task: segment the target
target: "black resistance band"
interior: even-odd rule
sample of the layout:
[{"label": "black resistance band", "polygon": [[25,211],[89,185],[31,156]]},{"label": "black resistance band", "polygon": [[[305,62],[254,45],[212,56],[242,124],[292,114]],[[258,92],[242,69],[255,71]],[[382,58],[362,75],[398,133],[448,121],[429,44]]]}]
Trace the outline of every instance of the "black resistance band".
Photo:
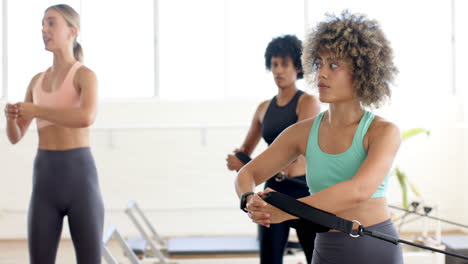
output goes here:
[{"label": "black resistance band", "polygon": [[[467,256],[462,255],[418,244],[397,238],[391,236],[377,231],[367,229],[356,220],[351,221],[338,217],[335,215],[310,206],[295,199],[287,195],[277,192],[269,192],[263,199],[264,201],[290,214],[311,222],[325,227],[329,229],[335,229],[348,234],[353,237],[357,237],[366,235],[389,242],[396,245],[399,243],[404,243],[416,247],[428,250],[463,259],[468,260]],[[356,234],[351,234],[353,223],[357,223],[359,226]]]}]

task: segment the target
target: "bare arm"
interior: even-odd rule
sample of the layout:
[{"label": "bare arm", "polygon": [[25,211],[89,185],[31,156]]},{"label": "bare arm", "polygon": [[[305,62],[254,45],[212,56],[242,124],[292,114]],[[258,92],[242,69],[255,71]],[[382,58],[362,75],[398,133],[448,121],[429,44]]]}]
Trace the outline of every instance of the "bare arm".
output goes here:
[{"label": "bare arm", "polygon": [[394,124],[387,122],[379,122],[372,133],[369,137],[368,155],[358,171],[352,179],[341,182],[313,195],[298,199],[310,205],[332,213],[337,213],[352,208],[369,199],[383,181],[391,168],[392,164],[400,145],[401,141],[400,131]]},{"label": "bare arm", "polygon": [[75,128],[88,127],[94,122],[96,114],[97,102],[97,80],[94,72],[85,67],[81,67],[77,72],[76,79],[76,84],[81,92],[80,95],[80,106],[75,108],[57,108],[27,104],[19,105],[20,116],[24,116],[27,118],[37,117],[65,127]]},{"label": "bare arm", "polygon": [[256,186],[262,183],[283,169],[301,154],[300,146],[302,140],[306,140],[311,124],[311,120],[306,120],[306,121],[294,124],[283,131],[267,149],[257,157],[241,169],[235,182],[236,192],[240,196],[244,193],[253,191]]},{"label": "bare arm", "polygon": [[[9,140],[12,144],[15,144],[21,140],[25,134],[30,125],[32,118],[19,118],[18,108],[16,104],[7,104],[5,110],[7,118],[7,133]],[[24,102],[29,103],[33,102],[32,92],[32,88],[35,84],[40,75],[40,73],[33,77],[27,89],[25,97]]]},{"label": "bare arm", "polygon": [[265,109],[268,107],[269,101],[265,101],[260,104],[257,108],[251,123],[249,130],[245,139],[241,147],[247,155],[251,155],[255,148],[258,144],[261,138],[262,122],[263,117],[265,112]]},{"label": "bare arm", "polygon": [[[243,152],[250,156],[259,142],[261,138],[262,120],[265,110],[268,105],[269,101],[265,101],[258,106],[251,122],[250,128],[244,141],[240,148],[235,148],[234,152],[242,151]],[[227,165],[228,169],[233,170],[240,170],[244,165],[236,156],[232,154],[228,154],[227,159],[226,157]]]},{"label": "bare arm", "polygon": [[297,108],[298,122],[307,119],[315,117],[316,115],[320,113],[320,105],[318,99],[315,97],[306,93],[305,93],[300,97]]}]

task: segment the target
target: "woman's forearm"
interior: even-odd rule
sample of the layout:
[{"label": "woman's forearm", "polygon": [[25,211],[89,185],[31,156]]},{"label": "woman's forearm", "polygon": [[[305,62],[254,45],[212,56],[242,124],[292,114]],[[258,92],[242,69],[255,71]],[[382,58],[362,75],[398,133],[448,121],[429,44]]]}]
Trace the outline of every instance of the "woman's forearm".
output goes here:
[{"label": "woman's forearm", "polygon": [[256,184],[255,186],[255,181],[253,175],[244,167],[239,173],[237,177],[235,182],[235,186],[237,194],[239,197],[243,194],[247,192],[252,192],[255,190]]},{"label": "woman's forearm", "polygon": [[74,128],[89,127],[94,122],[95,116],[93,112],[82,108],[61,108],[61,109],[39,106],[37,106],[36,113],[36,117],[42,119],[46,120],[61,126]]},{"label": "woman's forearm", "polygon": [[7,129],[7,134],[9,141],[13,144],[15,144],[20,141],[23,136],[23,132],[17,121],[17,119],[8,119],[7,122],[6,131]]},{"label": "woman's forearm", "polygon": [[357,206],[365,200],[356,183],[351,180],[341,182],[319,192],[309,196],[303,198],[297,199],[300,201],[312,206],[331,213],[335,214],[340,212]]}]

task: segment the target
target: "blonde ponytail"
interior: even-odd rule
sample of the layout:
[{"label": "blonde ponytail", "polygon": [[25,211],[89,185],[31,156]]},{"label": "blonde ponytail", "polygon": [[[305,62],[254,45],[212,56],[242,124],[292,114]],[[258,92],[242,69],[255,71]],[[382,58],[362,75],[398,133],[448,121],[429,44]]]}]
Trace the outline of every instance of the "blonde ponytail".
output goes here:
[{"label": "blonde ponytail", "polygon": [[75,40],[73,49],[74,57],[77,61],[83,62],[83,50],[81,44],[76,41]]}]

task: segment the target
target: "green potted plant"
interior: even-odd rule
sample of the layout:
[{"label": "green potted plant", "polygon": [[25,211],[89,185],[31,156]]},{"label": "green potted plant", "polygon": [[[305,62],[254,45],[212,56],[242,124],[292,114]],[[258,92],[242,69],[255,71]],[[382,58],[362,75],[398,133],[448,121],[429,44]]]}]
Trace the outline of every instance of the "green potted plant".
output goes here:
[{"label": "green potted plant", "polygon": [[[395,169],[395,173],[397,177],[399,183],[402,190],[402,205],[404,209],[408,209],[408,189],[410,189],[412,193],[418,197],[422,196],[421,195],[414,184],[410,181],[406,174],[400,168],[396,166]],[[422,128],[413,128],[415,129],[410,129],[402,132],[402,140],[403,142],[412,137],[419,134],[424,133],[428,136],[430,135],[430,131]]]}]

